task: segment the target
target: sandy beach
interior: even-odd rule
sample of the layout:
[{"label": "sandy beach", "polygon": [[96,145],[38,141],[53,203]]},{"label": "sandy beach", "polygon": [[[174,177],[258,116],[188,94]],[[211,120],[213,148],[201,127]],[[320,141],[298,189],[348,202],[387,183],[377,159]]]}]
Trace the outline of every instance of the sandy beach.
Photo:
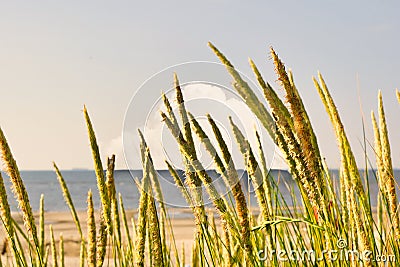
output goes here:
[{"label": "sandy beach", "polygon": [[[67,212],[45,212],[45,225],[46,245],[50,245],[50,224],[53,227],[55,239],[57,243],[57,249],[59,249],[58,244],[61,235],[63,236],[65,255],[65,260],[66,266],[78,266],[79,262],[80,244],[80,239],[79,234],[70,212],[66,211]],[[195,225],[189,209],[172,209],[170,212],[170,216],[177,247],[179,252],[182,250],[182,245],[185,245],[186,262],[190,261],[190,253],[195,229]],[[0,236],[1,240],[0,249],[2,252],[2,259],[3,263],[10,262],[10,253],[6,252],[5,245],[5,233],[3,229]],[[87,231],[86,222],[87,215],[85,211],[79,211],[78,215],[80,219],[82,230],[85,236]],[[132,239],[134,236],[131,221],[132,217],[136,215],[136,211],[127,211],[127,217],[128,223],[130,226],[130,232]],[[22,218],[19,213],[14,213],[13,216],[20,226],[24,228]],[[35,213],[36,224],[39,224],[39,214]],[[49,262],[53,261],[51,255],[49,255]],[[97,211],[96,217],[98,223],[99,214]],[[219,224],[218,219],[215,223]],[[112,262],[108,263],[112,266]]]}]

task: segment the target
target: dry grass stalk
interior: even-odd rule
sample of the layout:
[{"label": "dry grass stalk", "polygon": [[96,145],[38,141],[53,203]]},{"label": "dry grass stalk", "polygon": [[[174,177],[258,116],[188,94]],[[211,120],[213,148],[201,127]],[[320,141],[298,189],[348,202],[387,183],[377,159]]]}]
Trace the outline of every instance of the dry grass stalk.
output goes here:
[{"label": "dry grass stalk", "polygon": [[14,235],[15,231],[11,214],[11,212],[7,197],[7,195],[6,191],[2,174],[0,173],[0,207],[2,222],[8,237],[8,241],[14,242]]},{"label": "dry grass stalk", "polygon": [[191,266],[200,266],[199,261],[199,254],[198,233],[196,233],[196,236],[192,246],[191,263],[190,267]]},{"label": "dry grass stalk", "polygon": [[[185,134],[182,134],[180,130],[177,122],[176,117],[172,109],[168,99],[164,96],[164,104],[166,107],[168,113],[161,113],[162,118],[166,123],[172,134],[177,141],[182,155],[182,159],[185,165],[185,177],[186,175],[185,183],[187,184],[192,200],[193,205],[195,210],[195,220],[197,227],[198,231],[202,231],[202,227],[206,222],[206,217],[204,207],[203,205],[202,190],[201,188],[202,182],[199,176],[193,168],[190,162],[197,160],[196,152],[194,148],[194,144],[187,141],[184,136],[191,134],[191,131],[186,130]],[[185,108],[182,96],[181,98],[182,93],[177,93],[177,99],[179,96],[180,102],[180,112],[184,112]],[[177,78],[174,78],[176,91],[181,91],[179,83]],[[188,140],[193,140],[190,136]]]},{"label": "dry grass stalk", "polygon": [[192,198],[189,192],[183,182],[179,176],[179,175],[173,166],[167,161],[165,161],[167,165],[168,169],[170,173],[173,178],[176,185],[180,190],[187,203],[188,203],[193,211],[195,215],[196,213]]},{"label": "dry grass stalk", "polygon": [[379,121],[379,133],[380,138],[382,167],[381,168],[380,179],[382,179],[382,185],[386,185],[385,186],[387,201],[389,205],[389,210],[390,220],[393,226],[395,236],[397,240],[400,240],[400,228],[399,215],[397,206],[398,204],[396,192],[396,183],[393,170],[391,158],[391,153],[389,140],[387,127],[381,91],[379,91],[378,99]]},{"label": "dry grass stalk", "polygon": [[269,210],[265,191],[263,185],[263,176],[261,170],[257,161],[253,153],[248,141],[238,127],[233,121],[231,117],[229,117],[230,123],[237,142],[239,146],[241,152],[244,157],[245,162],[247,167],[247,172],[252,181],[255,190],[258,203],[261,210],[261,215],[264,220],[268,220],[269,216]]},{"label": "dry grass stalk", "polygon": [[339,148],[341,155],[347,163],[348,168],[351,175],[351,183],[361,200],[363,207],[367,207],[367,201],[364,189],[362,184],[357,166],[354,155],[351,150],[349,142],[344,130],[344,127],[341,121],[339,114],[335,105],[332,97],[321,74],[318,74],[319,82],[313,77],[314,84],[326,109],[335,130],[336,135]]},{"label": "dry grass stalk", "polygon": [[151,240],[150,241],[152,244],[151,252],[150,252],[153,259],[152,266],[156,267],[159,266],[164,266],[163,251],[163,246],[161,238],[161,231],[159,221],[157,214],[157,208],[156,210],[155,200],[152,195],[150,190],[148,203],[148,207],[149,225],[148,229],[150,236]]},{"label": "dry grass stalk", "polygon": [[182,267],[186,266],[185,261],[185,255],[186,255],[185,251],[185,247],[184,243],[182,243],[181,250],[181,262],[180,266]]},{"label": "dry grass stalk", "polygon": [[98,190],[99,191],[102,208],[104,210],[103,215],[108,228],[108,232],[111,233],[112,229],[111,214],[110,200],[108,197],[107,188],[106,188],[104,171],[99,151],[95,134],[89,115],[87,110],[85,105],[83,110],[87,127],[94,163],[95,173],[96,173]]},{"label": "dry grass stalk", "polygon": [[[272,110],[272,114],[277,125],[276,126],[275,137],[276,143],[280,148],[289,167],[291,173],[293,177],[296,181],[300,181],[301,177],[299,172],[296,166],[296,162],[290,153],[289,145],[296,142],[290,132],[295,132],[294,123],[291,115],[289,111],[273,89],[269,84],[265,82],[261,74],[253,61],[249,60],[252,69],[256,77],[259,84],[263,90],[264,95],[270,106]],[[307,193],[306,188],[309,188],[308,181],[303,179],[301,185],[304,184],[300,189]]]},{"label": "dry grass stalk", "polygon": [[50,246],[46,246],[45,255],[43,261],[44,266],[47,266],[49,254],[50,254]]},{"label": "dry grass stalk", "polygon": [[[227,210],[225,203],[219,194],[217,190],[213,184],[211,177],[207,173],[201,163],[197,159],[193,159],[190,149],[182,145],[181,147],[182,151],[187,159],[190,159],[190,164],[196,172],[196,174],[204,184],[206,189],[212,200],[215,206],[222,216],[224,217]],[[164,113],[163,118],[168,128],[170,128],[171,124],[168,118],[167,118]],[[194,173],[191,171],[188,173],[186,173],[187,177]],[[201,187],[196,187],[196,190],[201,190]],[[204,214],[204,218],[202,221],[206,218]],[[199,193],[202,191],[198,191]]]},{"label": "dry grass stalk", "polygon": [[263,181],[262,183],[264,188],[268,211],[269,211],[269,216],[273,216],[272,200],[271,198],[272,194],[272,190],[270,181],[270,177],[269,172],[267,168],[267,165],[262,144],[260,136],[257,130],[256,131],[255,130],[258,147],[258,152],[260,159],[260,164],[263,177]]},{"label": "dry grass stalk", "polygon": [[[211,177],[208,175],[201,163],[196,159],[193,156],[191,149],[186,146],[185,147],[186,141],[182,142],[184,143],[179,143],[182,152],[186,158],[186,159],[190,159],[190,166],[194,169],[196,176],[200,178],[203,183],[215,206],[222,216],[226,215],[227,208],[224,202],[214,185],[213,185]],[[169,118],[163,112],[162,115],[163,119],[169,129],[173,127]],[[186,173],[188,179],[190,173],[193,174],[191,170],[189,173]],[[197,187],[196,189],[201,191],[201,187]],[[204,214],[204,218],[206,218],[205,216]],[[204,206],[203,209],[204,211]]]},{"label": "dry grass stalk", "polygon": [[12,183],[12,189],[16,198],[18,202],[19,207],[22,212],[24,224],[29,236],[30,241],[36,250],[37,257],[38,257],[40,262],[42,262],[39,249],[39,243],[36,226],[34,218],[27,191],[23,182],[20,175],[16,162],[13,157],[9,146],[3,132],[0,127],[0,149],[2,157],[2,160],[5,165],[6,171]]},{"label": "dry grass stalk", "polygon": [[102,216],[101,215],[100,222],[100,223],[97,236],[96,245],[96,266],[99,267],[103,266],[104,261],[106,253],[107,245],[107,236],[108,238],[107,226],[104,221],[104,217]]},{"label": "dry grass stalk", "polygon": [[65,257],[64,259],[65,254],[64,245],[63,236],[64,235],[60,234],[59,247],[60,266],[60,267],[64,267],[65,265]]},{"label": "dry grass stalk", "polygon": [[174,85],[176,93],[176,99],[178,106],[179,116],[180,114],[182,125],[183,123],[182,131],[185,139],[187,143],[191,150],[195,153],[195,148],[192,136],[191,130],[191,126],[189,122],[187,113],[182,92],[177,75],[174,72]]},{"label": "dry grass stalk", "polygon": [[85,265],[85,260],[86,250],[85,241],[83,240],[81,240],[80,250],[79,259],[79,265],[80,267],[84,267]]},{"label": "dry grass stalk", "polygon": [[143,176],[141,186],[139,187],[140,193],[139,205],[138,214],[138,222],[136,228],[135,253],[136,251],[135,260],[135,266],[139,267],[143,267],[145,263],[145,259],[144,255],[145,247],[146,236],[147,226],[146,228],[147,222],[148,198],[149,182],[149,178],[148,174],[145,169],[145,165],[146,167],[148,158],[144,156],[146,152],[142,152],[143,156]]},{"label": "dry grass stalk", "polygon": [[294,130],[301,149],[300,151],[304,159],[305,169],[307,169],[307,173],[304,173],[305,177],[308,181],[313,190],[312,195],[314,195],[318,209],[326,209],[325,203],[322,196],[323,190],[321,160],[319,156],[319,150],[316,141],[315,135],[313,131],[306,111],[296,88],[288,76],[283,63],[278,57],[274,50],[271,47],[270,51],[275,65],[276,72],[282,85],[286,93],[286,100],[290,105],[290,109],[294,124]]},{"label": "dry grass stalk", "polygon": [[11,214],[11,210],[8,202],[7,195],[2,174],[0,173],[0,208],[1,220],[7,234],[7,237],[5,247],[7,251],[8,247],[12,246],[12,255],[13,255],[17,265],[25,265],[26,260],[24,256],[22,255],[21,250],[18,249],[16,239],[14,224],[13,219]]},{"label": "dry grass stalk", "polygon": [[[374,148],[377,170],[377,178],[379,187],[378,198],[377,196],[378,202],[377,206],[378,214],[378,224],[379,230],[384,240],[385,234],[384,223],[382,219],[384,215],[383,213],[388,210],[383,209],[384,203],[388,203],[388,197],[387,193],[386,186],[383,180],[385,171],[383,162],[382,157],[382,147],[381,143],[380,130],[376,119],[373,111],[371,111],[371,118],[373,126],[374,136]],[[380,242],[380,246],[383,244]],[[382,252],[382,247],[381,250]]]},{"label": "dry grass stalk", "polygon": [[386,238],[386,229],[384,213],[385,208],[384,210],[383,196],[382,192],[379,192],[377,196],[377,227],[378,232],[382,237],[381,239],[377,240],[378,246],[378,252],[381,254],[385,253],[384,252],[385,241],[384,241]]},{"label": "dry grass stalk", "polygon": [[111,236],[115,228],[117,240],[118,239],[119,241],[121,237],[120,229],[119,216],[118,205],[116,195],[115,183],[114,179],[115,159],[115,155],[113,155],[109,158],[107,158],[107,164],[106,179],[105,183],[111,211],[111,216],[113,223],[113,227],[110,229],[108,229],[108,232]]},{"label": "dry grass stalk", "polygon": [[237,171],[233,162],[231,155],[219,129],[212,117],[208,113],[207,117],[210,124],[220,148],[227,171],[228,175],[230,179],[230,184],[235,201],[236,206],[236,210],[239,218],[239,223],[241,231],[241,240],[243,243],[243,247],[248,255],[246,257],[252,257],[250,256],[252,248],[250,238],[250,227],[248,219],[249,218],[246,198],[242,190]]},{"label": "dry grass stalk", "polygon": [[[330,117],[335,130],[340,151],[341,159],[341,167],[343,171],[346,192],[350,206],[348,207],[350,224],[356,229],[357,234],[355,235],[353,230],[353,238],[358,237],[358,240],[362,249],[367,250],[371,249],[370,240],[366,231],[367,227],[366,221],[372,221],[372,215],[368,209],[368,204],[364,189],[361,180],[358,168],[348,140],[346,135],[336,107],[324,81],[321,75],[319,73],[319,83],[314,77],[314,83],[326,108],[327,112]],[[359,198],[362,209],[359,208],[359,203],[356,198],[355,193]],[[361,214],[365,214],[366,219],[362,219]],[[369,267],[370,262],[363,262]]]},{"label": "dry grass stalk", "polygon": [[87,212],[87,243],[88,241],[87,256],[88,266],[91,267],[95,267],[96,265],[96,247],[97,249],[96,242],[96,228],[94,212],[93,201],[92,193],[90,190],[88,193],[87,201],[88,205]]},{"label": "dry grass stalk", "polygon": [[176,131],[174,135],[178,136],[182,134],[181,133],[179,129],[180,128],[178,122],[174,113],[171,105],[168,99],[164,93],[162,93],[162,97],[164,105],[166,108],[166,115],[167,113],[171,121],[171,123],[175,126],[172,128],[176,130]]},{"label": "dry grass stalk", "polygon": [[209,138],[202,128],[198,122],[192,114],[188,112],[188,115],[190,119],[190,122],[195,133],[198,137],[199,140],[201,141],[211,157],[212,157],[215,164],[217,170],[222,176],[227,187],[231,188],[231,184],[227,176],[227,173],[226,168],[213,144],[211,142]]},{"label": "dry grass stalk", "polygon": [[42,258],[44,257],[45,252],[44,247],[45,249],[45,229],[44,224],[45,226],[44,209],[44,196],[42,193],[40,198],[39,217],[39,238],[40,250]]},{"label": "dry grass stalk", "polygon": [[320,206],[317,201],[316,190],[311,179],[311,177],[307,168],[303,153],[297,137],[293,119],[289,111],[269,84],[265,82],[253,61],[249,61],[260,85],[263,89],[265,98],[266,98],[272,110],[272,112],[276,125],[276,135],[277,143],[284,155],[294,179],[299,182],[300,188],[309,197],[304,201],[309,201],[315,207]]},{"label": "dry grass stalk", "polygon": [[273,140],[276,141],[276,135],[275,131],[276,129],[275,124],[273,119],[265,107],[260,101],[257,97],[253,91],[245,81],[241,78],[239,73],[235,69],[231,62],[209,41],[208,45],[213,51],[225,67],[234,80],[233,85],[237,91],[241,96],[252,111],[257,117],[269,133]]},{"label": "dry grass stalk", "polygon": [[229,266],[233,266],[231,252],[231,248],[229,231],[227,227],[226,222],[222,221],[221,223],[222,233],[222,243],[223,241],[222,248],[223,246],[222,253],[224,261],[224,266],[229,267]]},{"label": "dry grass stalk", "polygon": [[56,267],[58,266],[57,252],[56,248],[56,244],[54,236],[53,228],[51,224],[50,226],[50,230],[51,244],[52,258],[53,262],[53,266]]},{"label": "dry grass stalk", "polygon": [[84,238],[79,219],[73,202],[68,188],[63,177],[63,176],[60,171],[55,162],[53,162],[53,166],[55,170],[61,189],[63,193],[64,199],[70,210],[73,219],[79,233],[81,240],[84,241]]},{"label": "dry grass stalk", "polygon": [[133,247],[132,238],[129,229],[129,227],[125,210],[121,193],[119,193],[119,204],[121,212],[122,221],[123,223],[123,227],[125,232],[125,236],[127,239],[128,243],[129,251],[133,252],[134,251]]},{"label": "dry grass stalk", "polygon": [[[154,196],[158,203],[159,203],[161,213],[160,220],[159,224],[160,222],[161,239],[163,243],[163,250],[165,253],[168,248],[166,242],[166,229],[165,231],[166,225],[166,217],[167,217],[165,204],[163,195],[158,177],[158,174],[154,167],[152,158],[150,152],[146,153],[149,158],[147,162],[148,166],[149,174],[151,183],[154,190]],[[145,148],[149,151],[149,149],[146,142],[144,137],[141,131],[139,129],[139,133],[141,141],[141,147]]]},{"label": "dry grass stalk", "polygon": [[384,172],[384,166],[382,158],[382,146],[381,141],[380,130],[373,111],[371,113],[371,118],[373,126],[375,143],[374,150],[376,156],[377,170],[378,168],[379,188],[384,190],[385,186],[382,180]]},{"label": "dry grass stalk", "polygon": [[[181,88],[177,75],[174,72],[174,86],[176,94],[176,101],[178,106],[178,110],[182,125],[182,130],[179,131],[184,142],[183,143],[181,139],[181,144],[187,152],[187,156],[183,158],[185,165],[185,174],[188,179],[186,179],[188,185],[191,191],[192,197],[196,206],[197,213],[199,213],[200,224],[204,225],[207,221],[203,205],[202,188],[201,190],[202,181],[199,175],[193,167],[191,162],[198,160],[196,151],[192,136],[191,127],[188,118]],[[173,112],[168,114],[172,120],[173,116],[174,118]]]},{"label": "dry grass stalk", "polygon": [[339,173],[340,177],[340,188],[341,216],[343,223],[344,226],[349,227],[349,211],[347,205],[348,201],[346,200],[348,199],[347,192],[345,184],[345,180],[342,168]]}]

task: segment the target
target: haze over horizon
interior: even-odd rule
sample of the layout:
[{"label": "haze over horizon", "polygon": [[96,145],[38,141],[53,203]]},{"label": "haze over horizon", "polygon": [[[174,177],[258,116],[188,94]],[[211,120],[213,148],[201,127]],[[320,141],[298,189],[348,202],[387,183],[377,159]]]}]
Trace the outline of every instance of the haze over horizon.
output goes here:
[{"label": "haze over horizon", "polygon": [[[290,1],[285,3],[256,1],[244,4],[237,1],[218,0],[199,3],[178,1],[154,3],[127,1],[56,1],[4,1],[0,3],[0,28],[2,35],[0,54],[0,88],[1,92],[0,125],[6,136],[21,170],[37,170],[52,169],[52,161],[56,162],[60,169],[93,168],[91,153],[82,111],[84,103],[88,108],[101,150],[104,165],[106,157],[113,153],[117,155],[117,169],[126,169],[122,148],[123,122],[132,96],[148,78],[166,68],[186,62],[198,61],[219,62],[207,45],[208,40],[213,42],[231,61],[236,67],[251,79],[255,79],[248,64],[249,57],[254,60],[265,78],[281,93],[268,51],[271,45],[293,74],[317,135],[321,151],[331,168],[338,168],[340,160],[334,134],[328,117],[310,78],[321,71],[335,100],[360,168],[364,168],[362,115],[364,119],[368,153],[374,165],[373,151],[368,142],[374,143],[370,117],[371,109],[376,112],[378,89],[382,90],[390,137],[394,167],[400,168],[400,146],[398,117],[400,113],[400,107],[395,96],[395,89],[400,87],[399,18],[400,3],[393,1],[374,2],[352,1]],[[172,86],[172,75],[168,75],[144,95],[141,111],[151,109],[154,103],[150,95],[158,95]],[[182,81],[187,81],[190,74],[183,71],[178,74]],[[154,153],[159,161],[163,161],[164,154]],[[244,168],[240,160],[236,167]],[[203,75],[213,75],[205,70]]]}]

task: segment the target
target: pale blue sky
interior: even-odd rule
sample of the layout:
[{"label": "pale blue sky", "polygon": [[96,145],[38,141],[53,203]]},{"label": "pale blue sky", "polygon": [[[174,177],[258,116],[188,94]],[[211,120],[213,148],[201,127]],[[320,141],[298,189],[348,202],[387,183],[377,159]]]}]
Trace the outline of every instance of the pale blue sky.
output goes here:
[{"label": "pale blue sky", "polygon": [[[398,120],[400,109],[395,98],[395,90],[400,84],[400,34],[400,4],[395,1],[287,1],[251,1],[245,4],[238,1],[54,1],[1,1],[0,6],[0,124],[8,139],[21,169],[49,169],[53,159],[64,169],[80,167],[91,168],[92,162],[82,112],[83,103],[88,106],[104,154],[118,148],[125,111],[134,92],[148,77],[168,66],[194,60],[217,61],[206,44],[211,41],[219,47],[240,70],[252,77],[247,61],[249,57],[253,58],[268,80],[272,82],[276,80],[267,52],[269,46],[273,46],[288,67],[292,68],[300,92],[303,97],[318,136],[321,149],[331,167],[340,165],[333,133],[323,107],[310,79],[319,70],[323,73],[339,109],[354,150],[361,161],[363,157],[359,141],[362,137],[361,118],[358,100],[356,78],[358,74],[363,107],[366,117],[368,138],[372,137],[370,124],[370,109],[376,110],[377,89],[382,89],[391,136],[394,164],[399,168],[400,146]],[[158,92],[164,88],[153,88]],[[121,168],[123,159],[119,158]]]}]

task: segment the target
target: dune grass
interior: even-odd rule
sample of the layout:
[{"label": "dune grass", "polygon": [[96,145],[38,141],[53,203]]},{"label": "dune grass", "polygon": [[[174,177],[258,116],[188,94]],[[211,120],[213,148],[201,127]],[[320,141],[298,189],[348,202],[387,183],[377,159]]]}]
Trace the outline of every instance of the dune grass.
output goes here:
[{"label": "dune grass", "polygon": [[[285,99],[281,100],[271,85],[265,81],[254,62],[250,59],[250,65],[269,106],[270,112],[236,70],[233,65],[211,42],[210,47],[227,69],[233,80],[233,86],[260,121],[285,158],[291,174],[300,192],[300,199],[292,192],[290,204],[283,197],[278,186],[279,181],[269,173],[262,144],[258,133],[254,132],[259,144],[254,148],[230,117],[231,129],[247,167],[247,172],[255,190],[259,212],[251,211],[242,187],[231,154],[221,133],[211,114],[206,116],[213,132],[206,133],[186,107],[177,75],[173,77],[178,107],[176,115],[167,97],[162,95],[166,111],[161,113],[161,117],[175,139],[184,164],[185,180],[178,175],[178,171],[171,163],[166,162],[169,172],[191,208],[195,219],[196,228],[191,251],[178,251],[172,227],[150,151],[143,134],[139,131],[143,176],[139,187],[140,197],[137,217],[128,222],[121,196],[115,190],[114,177],[115,155],[107,159],[107,166],[103,166],[93,126],[85,106],[84,113],[93,159],[101,205],[99,216],[95,215],[91,190],[87,197],[87,233],[83,233],[75,207],[62,173],[54,162],[55,171],[80,239],[80,266],[187,266],[343,266],[381,266],[379,260],[386,256],[386,265],[399,266],[400,255],[399,246],[400,239],[399,204],[396,192],[397,185],[395,180],[391,159],[391,152],[382,96],[378,94],[378,119],[371,113],[375,139],[374,156],[377,168],[375,176],[361,177],[355,158],[333,99],[321,74],[312,79],[331,121],[341,157],[340,184],[334,186],[330,171],[320,152],[317,138],[291,72],[287,72],[284,65],[274,50],[270,51],[280,85],[285,93]],[[27,266],[65,266],[63,237],[57,245],[51,226],[48,238],[44,230],[45,218],[43,195],[40,204],[39,224],[34,219],[28,195],[3,131],[0,128],[0,149],[5,170],[11,180],[14,194],[23,217],[24,227],[20,227],[13,219],[7,199],[3,178],[0,173],[0,215],[12,259],[0,265]],[[194,142],[195,137],[199,140],[213,159],[215,168],[232,194],[221,196],[198,158]],[[215,212],[208,213],[204,204],[202,190],[210,196]],[[378,196],[369,195],[369,182],[376,179],[379,187]],[[378,198],[377,207],[373,207],[370,200],[374,197]],[[185,253],[191,253],[191,263],[185,262]],[[221,220],[221,227],[216,227],[215,216]],[[209,139],[216,139],[216,147]],[[400,92],[396,92],[400,103]],[[367,163],[369,156],[365,155]]]}]

